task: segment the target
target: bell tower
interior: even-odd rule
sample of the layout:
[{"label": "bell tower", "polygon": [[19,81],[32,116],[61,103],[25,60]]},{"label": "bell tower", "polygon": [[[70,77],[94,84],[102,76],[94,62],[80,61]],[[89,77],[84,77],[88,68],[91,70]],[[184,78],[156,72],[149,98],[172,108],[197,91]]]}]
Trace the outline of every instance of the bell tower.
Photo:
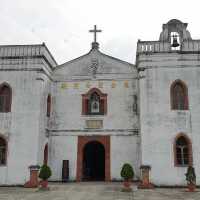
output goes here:
[{"label": "bell tower", "polygon": [[160,39],[159,40],[163,42],[169,42],[171,45],[171,49],[174,50],[180,50],[181,43],[184,41],[192,40],[192,39],[188,30],[187,29],[187,25],[189,24],[185,23],[181,22],[182,21],[175,19],[173,19],[169,21],[167,22],[169,23],[163,24],[162,29],[163,29],[160,35]]},{"label": "bell tower", "polygon": [[[158,185],[184,185],[184,180],[179,177],[184,177],[184,173],[183,167],[186,166],[183,160],[179,159],[181,154],[186,157],[186,161],[187,165],[193,164],[196,168],[196,166],[200,165],[200,161],[198,155],[198,151],[200,151],[200,145],[196,143],[200,142],[199,128],[200,108],[197,100],[200,96],[198,92],[200,88],[200,39],[192,39],[187,27],[187,23],[184,23],[177,19],[173,19],[162,25],[162,31],[159,40],[155,41],[145,41],[139,40],[137,46],[137,52],[136,63],[138,71],[139,105],[139,127],[141,139],[141,171],[142,185],[139,187],[151,187],[151,183]],[[188,143],[183,140],[184,148],[187,147],[186,154],[181,149],[179,152],[179,144],[177,138],[183,133],[189,138]],[[164,172],[163,167],[168,167],[172,176],[160,176]],[[200,170],[196,173],[200,174]],[[193,163],[191,161],[193,158]]]}]

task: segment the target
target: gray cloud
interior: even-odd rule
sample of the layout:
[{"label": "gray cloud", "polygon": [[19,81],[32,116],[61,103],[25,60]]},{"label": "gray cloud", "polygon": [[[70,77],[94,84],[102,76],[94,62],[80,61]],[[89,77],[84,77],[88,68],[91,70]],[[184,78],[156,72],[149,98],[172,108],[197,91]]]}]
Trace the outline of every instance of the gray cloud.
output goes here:
[{"label": "gray cloud", "polygon": [[[198,26],[199,12],[196,0],[191,0],[189,5],[187,0],[168,0],[167,3],[159,0],[146,1],[146,0],[135,1],[131,0],[83,0],[85,1],[77,0],[0,0],[0,22],[1,26],[0,37],[0,44],[32,44],[45,42],[56,59],[58,63],[62,63],[88,52],[90,48],[90,44],[92,40],[92,35],[87,32],[96,24],[104,30],[98,37],[101,44],[101,51],[129,62],[134,63],[136,43],[138,38],[145,40],[157,40],[161,31],[162,25],[172,18],[178,18],[183,21],[189,23],[189,29],[194,36],[198,38],[199,33]],[[182,8],[175,11],[171,7],[180,8]]]}]

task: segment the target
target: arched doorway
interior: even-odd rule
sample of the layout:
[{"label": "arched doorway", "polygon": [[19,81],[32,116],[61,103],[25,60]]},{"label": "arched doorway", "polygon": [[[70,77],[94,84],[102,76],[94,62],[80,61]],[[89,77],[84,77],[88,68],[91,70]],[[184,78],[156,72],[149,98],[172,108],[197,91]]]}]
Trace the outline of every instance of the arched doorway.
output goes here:
[{"label": "arched doorway", "polygon": [[84,174],[83,173],[84,155],[84,149],[88,143],[96,141],[95,142],[99,143],[104,146],[105,152],[105,177],[104,181],[110,181],[111,179],[110,162],[110,136],[105,135],[103,136],[95,135],[97,136],[92,135],[94,136],[78,136],[78,140],[77,147],[78,151],[77,152],[77,163],[76,176],[76,180],[79,181],[83,181]]},{"label": "arched doorway", "polygon": [[105,180],[105,150],[103,145],[99,142],[95,141],[91,141],[86,144],[83,149],[83,169],[82,167],[83,173],[83,180],[92,181],[101,181]]}]

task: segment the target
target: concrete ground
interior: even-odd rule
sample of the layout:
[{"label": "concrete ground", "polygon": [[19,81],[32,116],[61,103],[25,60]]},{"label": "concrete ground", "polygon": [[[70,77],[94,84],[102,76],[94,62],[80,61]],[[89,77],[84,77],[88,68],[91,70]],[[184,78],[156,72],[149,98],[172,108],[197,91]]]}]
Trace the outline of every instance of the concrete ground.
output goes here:
[{"label": "concrete ground", "polygon": [[121,183],[107,183],[99,182],[95,183],[91,182],[86,182],[82,183],[68,183],[64,184],[52,183],[50,185],[50,191],[41,191],[37,189],[28,189],[21,187],[0,187],[0,200],[134,200],[178,200],[200,200],[200,189],[196,192],[192,193],[186,192],[186,189],[182,188],[171,189],[157,188],[153,190],[140,190],[142,189],[137,190],[136,187],[132,187],[134,191],[129,193],[121,191],[122,185]]}]

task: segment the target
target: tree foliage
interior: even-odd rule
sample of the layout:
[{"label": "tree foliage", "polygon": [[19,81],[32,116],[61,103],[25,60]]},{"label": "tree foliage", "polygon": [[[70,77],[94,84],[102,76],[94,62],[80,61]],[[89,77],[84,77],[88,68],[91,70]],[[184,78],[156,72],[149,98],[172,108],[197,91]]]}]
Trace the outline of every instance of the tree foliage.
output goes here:
[{"label": "tree foliage", "polygon": [[186,178],[186,180],[188,183],[189,184],[196,184],[196,176],[194,167],[190,166],[187,168],[187,173],[185,174]]},{"label": "tree foliage", "polygon": [[40,170],[39,177],[40,178],[43,180],[47,180],[52,174],[50,167],[44,164],[41,168]]},{"label": "tree foliage", "polygon": [[121,178],[122,176],[125,180],[129,179],[132,179],[134,176],[134,171],[131,165],[127,163],[125,163],[122,168],[121,171]]}]

